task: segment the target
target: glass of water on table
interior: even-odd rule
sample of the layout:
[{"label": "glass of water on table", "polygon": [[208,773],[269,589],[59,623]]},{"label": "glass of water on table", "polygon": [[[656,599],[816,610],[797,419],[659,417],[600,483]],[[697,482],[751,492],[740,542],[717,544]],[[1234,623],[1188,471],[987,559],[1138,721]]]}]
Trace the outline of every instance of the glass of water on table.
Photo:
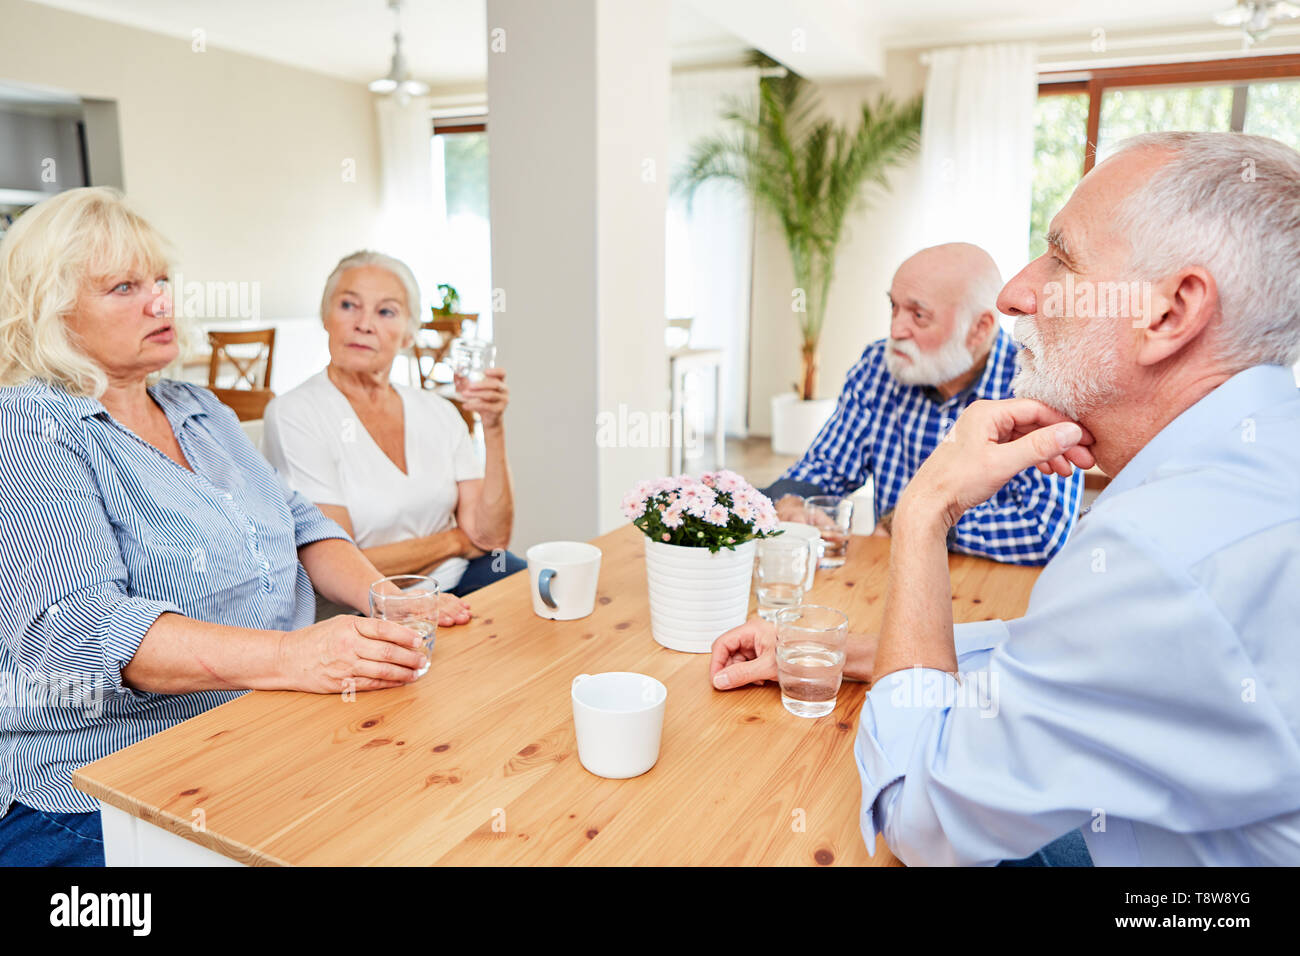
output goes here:
[{"label": "glass of water on table", "polygon": [[756,567],[758,610],[759,617],[772,622],[782,609],[799,605],[802,601],[812,551],[809,540],[788,534],[758,540],[756,552]]},{"label": "glass of water on table", "polygon": [[807,522],[818,528],[823,545],[819,568],[839,568],[845,563],[852,523],[853,499],[834,496],[813,496],[805,499]]},{"label": "glass of water on table", "polygon": [[777,643],[776,652],[779,681],[783,704],[790,713],[803,717],[823,717],[833,712],[841,682],[846,655],[847,619],[843,613],[833,608],[815,605],[802,605],[780,611],[776,619]]},{"label": "glass of water on table", "polygon": [[425,664],[417,672],[417,676],[422,676],[427,672],[436,637],[440,591],[438,583],[430,578],[418,575],[400,575],[381,579],[370,586],[369,597],[371,617],[389,621],[411,629],[422,637]]}]

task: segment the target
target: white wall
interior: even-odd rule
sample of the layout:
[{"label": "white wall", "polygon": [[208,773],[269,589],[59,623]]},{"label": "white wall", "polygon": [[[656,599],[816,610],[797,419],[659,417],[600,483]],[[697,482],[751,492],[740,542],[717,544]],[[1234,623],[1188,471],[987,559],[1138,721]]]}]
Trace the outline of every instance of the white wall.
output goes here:
[{"label": "white wall", "polygon": [[[885,193],[874,187],[865,193],[869,204],[849,216],[838,256],[818,353],[818,397],[836,397],[846,375],[868,343],[888,334],[889,315],[886,296],[895,269],[918,248],[918,215],[921,198],[919,163],[915,158],[889,172],[890,191]],[[760,216],[755,243],[751,341],[750,394],[750,432],[758,436],[771,434],[770,400],[775,394],[791,390],[800,377],[801,365],[797,316],[791,309],[794,281],[789,255],[779,224],[769,213]],[[900,100],[924,91],[925,74],[916,51],[892,52],[887,56],[885,79],[881,82],[818,85],[823,112],[840,122],[856,124],[861,102],[883,91]]]},{"label": "white wall", "polygon": [[[122,174],[128,194],[176,247],[185,279],[260,283],[260,310],[267,319],[316,315],[323,283],[338,257],[372,243],[379,198],[375,123],[369,94],[363,85],[220,50],[193,51],[189,42],[16,0],[0,0],[0,78],[62,89],[87,98],[116,101],[121,135]],[[344,181],[344,161],[355,161],[355,182]]]},{"label": "white wall", "polygon": [[[509,371],[513,400],[507,423],[508,449],[516,487],[515,551],[546,539],[585,540],[624,522],[618,502],[635,481],[667,473],[667,449],[597,444],[599,416],[622,405],[639,414],[668,411],[663,308],[668,76],[667,0],[628,4],[620,0],[487,0],[487,30],[504,29],[505,50],[489,53],[490,148],[489,153],[493,286],[504,294],[506,308],[493,316],[499,363]],[[655,163],[656,177],[642,178],[647,158]]]}]

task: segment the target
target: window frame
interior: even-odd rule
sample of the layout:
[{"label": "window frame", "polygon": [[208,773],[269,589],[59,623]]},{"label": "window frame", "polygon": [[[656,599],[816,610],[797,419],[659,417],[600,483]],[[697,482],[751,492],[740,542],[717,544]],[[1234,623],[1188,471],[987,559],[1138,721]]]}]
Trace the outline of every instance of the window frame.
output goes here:
[{"label": "window frame", "polygon": [[1274,79],[1300,79],[1300,54],[1274,54],[1261,56],[1102,68],[1084,71],[1073,70],[1040,73],[1038,96],[1086,93],[1088,97],[1088,113],[1082,176],[1086,174],[1096,165],[1096,151],[1099,134],[1102,97],[1107,90],[1130,87],[1191,86],[1229,84],[1241,87],[1253,82]]},{"label": "window frame", "polygon": [[463,119],[454,119],[450,120],[434,120],[432,126],[432,135],[454,134],[461,133],[485,133],[487,129],[486,122]]}]

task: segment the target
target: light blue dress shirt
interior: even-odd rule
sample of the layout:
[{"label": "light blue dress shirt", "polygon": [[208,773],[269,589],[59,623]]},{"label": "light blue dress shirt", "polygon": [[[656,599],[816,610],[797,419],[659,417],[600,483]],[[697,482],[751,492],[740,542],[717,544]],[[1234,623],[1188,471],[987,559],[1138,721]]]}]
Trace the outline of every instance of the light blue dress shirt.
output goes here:
[{"label": "light blue dress shirt", "polygon": [[1096,865],[1300,865],[1300,396],[1290,369],[1262,365],[1235,375],[1167,425],[1117,474],[1037,580],[1024,618],[957,625],[955,634],[961,678],[925,667],[885,676],[866,695],[854,752],[863,787],[861,829],[870,850],[878,833],[906,864],[986,865],[1026,855],[1078,827]]},{"label": "light blue dress shirt", "polygon": [[72,787],[71,771],[231,699],[244,691],[208,691],[172,695],[138,691],[123,684],[121,673],[157,617],[168,612],[214,623],[255,629],[292,630],[314,622],[315,596],[297,549],[316,541],[348,536],[309,501],[289,489],[247,438],[233,412],[202,387],[164,380],[148,389],[165,414],[193,471],[188,471],[113,419],[100,402],[39,383],[0,389],[0,818],[14,800],[49,813],[97,811],[98,801]]}]

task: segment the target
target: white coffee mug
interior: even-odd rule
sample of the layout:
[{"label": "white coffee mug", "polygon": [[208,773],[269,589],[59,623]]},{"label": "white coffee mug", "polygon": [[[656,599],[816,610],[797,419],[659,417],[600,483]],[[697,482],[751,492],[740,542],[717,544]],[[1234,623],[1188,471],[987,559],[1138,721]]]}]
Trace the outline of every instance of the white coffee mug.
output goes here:
[{"label": "white coffee mug", "polygon": [[594,608],[602,552],[595,546],[580,542],[559,541],[536,544],[526,552],[533,608],[538,616],[553,620],[572,620],[589,616]]},{"label": "white coffee mug", "polygon": [[658,760],[667,690],[660,681],[643,674],[628,672],[608,672],[594,675],[582,674],[573,679],[571,693],[579,758],[583,766],[594,775],[616,779],[635,777],[647,772]]},{"label": "white coffee mug", "polygon": [[804,585],[805,595],[812,589],[816,571],[820,557],[821,542],[820,533],[817,528],[811,525],[797,522],[783,521],[778,524],[777,528],[789,536],[802,538],[808,541],[811,551],[811,559]]}]

